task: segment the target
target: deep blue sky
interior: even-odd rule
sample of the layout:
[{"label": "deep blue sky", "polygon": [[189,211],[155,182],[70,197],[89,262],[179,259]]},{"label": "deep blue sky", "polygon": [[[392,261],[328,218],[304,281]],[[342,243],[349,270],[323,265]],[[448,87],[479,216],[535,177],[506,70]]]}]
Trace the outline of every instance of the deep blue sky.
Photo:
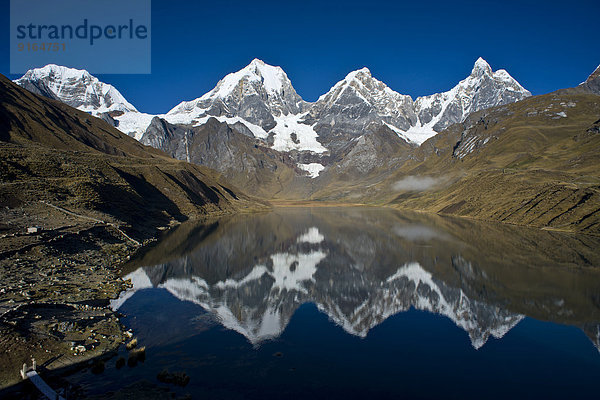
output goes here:
[{"label": "deep blue sky", "polygon": [[[372,0],[360,2],[354,1],[212,1],[152,0],[152,75],[97,75],[100,79],[117,87],[125,97],[141,111],[153,113],[166,112],[181,101],[196,98],[213,88],[221,77],[245,66],[255,57],[284,68],[298,93],[306,100],[313,101],[352,70],[368,66],[375,77],[397,91],[414,97],[447,90],[469,74],[475,60],[480,56],[487,60],[494,70],[504,68],[534,95],[580,84],[600,63],[600,43],[598,30],[599,0],[582,1],[482,1],[414,0],[409,2]],[[0,72],[14,79],[19,76],[9,75],[8,44],[8,0],[1,0],[0,14]],[[118,58],[114,62],[127,62]]]}]

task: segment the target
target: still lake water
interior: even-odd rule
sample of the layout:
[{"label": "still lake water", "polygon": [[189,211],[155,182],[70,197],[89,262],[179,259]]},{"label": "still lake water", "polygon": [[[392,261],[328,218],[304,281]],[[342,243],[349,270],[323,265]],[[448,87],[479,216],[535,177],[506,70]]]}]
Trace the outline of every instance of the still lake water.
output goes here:
[{"label": "still lake water", "polygon": [[169,233],[154,247],[127,266],[126,273],[135,286],[111,304],[126,316],[123,320],[147,350],[145,363],[116,370],[113,358],[100,376],[85,370],[72,378],[90,394],[118,389],[142,379],[159,384],[156,377],[161,370],[182,371],[191,377],[187,387],[171,387],[176,393],[202,399],[369,398],[597,398],[600,388],[600,240],[595,238],[382,209],[358,208],[284,208],[269,213],[229,217],[207,225],[184,225]]}]

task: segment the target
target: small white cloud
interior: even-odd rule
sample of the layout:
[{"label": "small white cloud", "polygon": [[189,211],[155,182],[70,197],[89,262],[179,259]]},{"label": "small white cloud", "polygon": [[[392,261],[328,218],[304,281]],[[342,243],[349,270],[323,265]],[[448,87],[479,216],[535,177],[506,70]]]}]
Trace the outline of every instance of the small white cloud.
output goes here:
[{"label": "small white cloud", "polygon": [[442,179],[438,178],[423,176],[425,177],[413,176],[407,176],[392,185],[393,190],[398,191],[422,191],[429,190],[440,184],[442,181]]}]

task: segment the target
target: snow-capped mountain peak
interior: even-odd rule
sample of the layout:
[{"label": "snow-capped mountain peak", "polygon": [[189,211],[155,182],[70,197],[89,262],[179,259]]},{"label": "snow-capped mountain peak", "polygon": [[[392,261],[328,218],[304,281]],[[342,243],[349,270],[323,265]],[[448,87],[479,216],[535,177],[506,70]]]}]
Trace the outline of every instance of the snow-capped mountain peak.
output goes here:
[{"label": "snow-capped mountain peak", "polygon": [[421,97],[415,99],[415,111],[418,117],[418,123],[410,130],[421,132],[425,137],[434,135],[452,124],[463,121],[470,113],[484,109],[517,101],[530,96],[530,92],[525,89],[504,70],[493,71],[488,63],[480,57],[475,63],[470,75],[449,91]]},{"label": "snow-capped mountain peak", "polygon": [[350,88],[361,89],[361,86],[365,86],[368,82],[373,81],[376,83],[382,83],[371,76],[371,71],[366,67],[348,73],[342,80],[338,82],[325,94],[319,97],[317,103],[325,101],[334,102],[344,89]]},{"label": "snow-capped mountain peak", "polygon": [[112,111],[129,112],[137,112],[136,108],[126,100],[122,94],[111,85],[102,82],[87,71],[50,64],[43,67],[30,70],[22,77],[14,82],[33,92],[62,101],[71,106],[96,115]]},{"label": "snow-capped mountain peak", "polygon": [[31,78],[42,79],[49,76],[55,76],[60,79],[58,80],[65,81],[69,79],[84,80],[91,80],[92,77],[87,70],[82,70],[61,66],[54,64],[49,64],[41,68],[34,69],[27,71],[28,72],[24,75]]},{"label": "snow-capped mountain peak", "polygon": [[[202,100],[217,98],[227,99],[241,82],[248,83],[253,82],[257,82],[261,84],[269,95],[281,94],[286,84],[289,84],[289,79],[281,67],[268,65],[261,60],[255,58],[249,65],[237,72],[228,74],[219,82],[215,88],[201,97]],[[248,85],[240,89],[251,91],[256,90],[252,85]]]},{"label": "snow-capped mountain peak", "polygon": [[258,59],[254,59],[245,67],[238,71],[227,75],[217,83],[213,90],[194,100],[180,103],[166,114],[166,119],[173,123],[193,124],[200,119],[209,116],[228,118],[239,117],[252,124],[258,126],[267,132],[277,125],[276,118],[302,112],[306,104],[296,92],[286,74],[281,67],[269,65]]},{"label": "snow-capped mountain peak", "polygon": [[[337,124],[348,132],[347,125],[354,124],[360,131],[375,119],[381,119],[394,125],[406,128],[410,127],[410,120],[415,118],[412,112],[412,98],[394,91],[382,82],[373,77],[370,70],[365,67],[348,73],[344,79],[338,82],[325,94],[320,97],[310,110],[311,117],[329,124]],[[362,121],[357,126],[356,121]]]},{"label": "snow-capped mountain peak", "polygon": [[476,61],[472,70],[471,75],[472,76],[480,76],[484,74],[493,74],[491,66],[482,58],[480,56]]},{"label": "snow-capped mountain peak", "polygon": [[352,80],[359,79],[372,78],[372,76],[371,72],[368,67],[363,67],[363,68],[353,71],[347,74],[347,75],[342,82],[351,82]]}]

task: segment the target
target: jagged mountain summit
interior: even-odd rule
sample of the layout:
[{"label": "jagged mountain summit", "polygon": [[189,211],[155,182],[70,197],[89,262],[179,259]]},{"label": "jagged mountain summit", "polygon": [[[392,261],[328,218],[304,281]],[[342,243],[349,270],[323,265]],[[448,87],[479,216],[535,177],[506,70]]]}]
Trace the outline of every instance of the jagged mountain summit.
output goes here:
[{"label": "jagged mountain summit", "polygon": [[215,88],[201,97],[191,101],[182,102],[167,113],[172,124],[176,122],[175,116],[179,116],[182,123],[189,123],[195,118],[200,118],[208,115],[217,116],[239,117],[263,128],[266,132],[276,126],[274,117],[300,113],[304,108],[306,104],[296,92],[285,72],[279,67],[267,65],[262,60],[254,59],[249,65],[237,72],[229,74],[217,83]]},{"label": "jagged mountain summit", "polygon": [[517,101],[532,95],[504,70],[493,71],[487,62],[480,57],[476,62],[470,75],[449,91],[418,98],[413,102],[410,96],[402,95],[394,91],[373,77],[367,68],[352,72],[317,101],[309,111],[310,120],[316,121],[320,139],[348,134],[359,137],[367,126],[374,123],[387,126],[407,141],[419,144],[454,123],[461,122],[472,112]]},{"label": "jagged mountain summit", "polygon": [[234,125],[248,135],[260,139],[277,151],[288,152],[293,150],[320,153],[327,151],[317,140],[317,133],[308,125],[299,123],[299,119],[303,112],[309,105],[296,92],[285,72],[279,67],[269,65],[255,58],[249,65],[239,71],[229,74],[217,83],[215,88],[201,97],[194,100],[180,103],[161,118],[173,124],[199,126],[205,124],[211,116],[222,122]]},{"label": "jagged mountain summit", "polygon": [[485,60],[479,58],[476,62],[470,75],[449,91],[417,98],[414,103],[415,112],[418,117],[418,122],[407,133],[420,133],[430,137],[455,123],[462,122],[471,113],[485,109],[518,101],[530,96],[530,92],[523,87],[503,69],[498,70],[494,72]]},{"label": "jagged mountain summit", "polygon": [[348,146],[354,138],[358,138],[369,128],[377,126],[386,126],[392,129],[408,142],[416,142],[416,138],[407,137],[402,132],[407,130],[416,123],[416,118],[411,97],[395,92],[383,83],[372,76],[370,71],[367,67],[351,72],[341,81],[337,83],[325,94],[320,97],[309,109],[303,123],[313,125],[319,136],[319,140],[329,149],[335,152]]}]

